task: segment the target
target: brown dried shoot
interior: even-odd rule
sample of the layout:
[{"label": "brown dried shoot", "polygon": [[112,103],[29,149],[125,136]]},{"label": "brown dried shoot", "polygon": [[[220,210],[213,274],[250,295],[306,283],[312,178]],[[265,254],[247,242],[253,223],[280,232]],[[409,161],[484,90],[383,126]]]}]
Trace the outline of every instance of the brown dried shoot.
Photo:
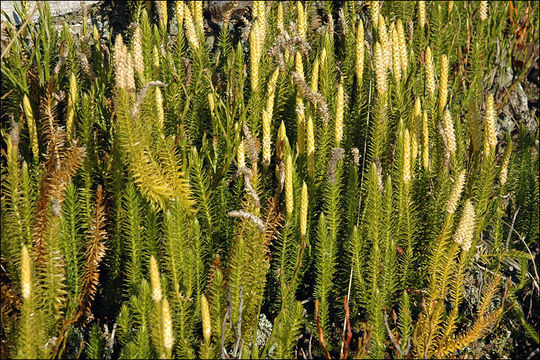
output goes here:
[{"label": "brown dried shoot", "polygon": [[96,211],[93,219],[89,235],[89,240],[87,245],[86,256],[85,271],[83,277],[83,289],[79,298],[79,312],[80,320],[85,323],[89,320],[91,311],[91,305],[97,291],[97,287],[99,282],[99,266],[105,255],[106,249],[104,242],[107,238],[107,234],[105,230],[106,214],[103,198],[102,186],[98,186],[96,196]]}]

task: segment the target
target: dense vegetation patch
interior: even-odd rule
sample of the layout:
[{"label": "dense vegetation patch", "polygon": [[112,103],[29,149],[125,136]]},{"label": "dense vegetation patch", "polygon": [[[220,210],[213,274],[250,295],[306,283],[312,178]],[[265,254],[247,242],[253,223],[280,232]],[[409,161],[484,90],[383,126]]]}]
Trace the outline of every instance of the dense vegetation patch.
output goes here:
[{"label": "dense vegetation patch", "polygon": [[[446,1],[278,2],[254,1],[246,8],[233,1],[203,7],[203,2],[128,2],[132,25],[106,39],[84,14],[80,34],[54,28],[46,2],[30,5],[24,0],[16,10],[23,23],[2,22],[1,279],[1,358],[293,358],[435,358],[465,356],[528,356],[538,345],[538,313],[531,304],[539,301],[538,252],[539,229],[538,116],[522,108],[511,121],[502,116],[538,58],[538,4],[531,2]],[[36,10],[40,15],[40,22],[25,21]]]}]

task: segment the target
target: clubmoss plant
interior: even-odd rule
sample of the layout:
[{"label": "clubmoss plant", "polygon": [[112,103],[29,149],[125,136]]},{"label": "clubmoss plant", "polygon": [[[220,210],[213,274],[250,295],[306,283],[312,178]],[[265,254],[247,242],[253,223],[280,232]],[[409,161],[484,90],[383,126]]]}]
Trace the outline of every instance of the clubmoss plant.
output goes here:
[{"label": "clubmoss plant", "polygon": [[[538,252],[538,128],[524,116],[515,116],[515,129],[502,120],[534,61],[529,45],[538,41],[538,5],[533,2],[319,2],[311,1],[208,4],[202,1],[148,2],[136,6],[135,22],[121,34],[90,25],[86,13],[78,35],[67,24],[57,32],[47,2],[21,2],[15,9],[23,23],[34,10],[42,20],[18,25],[8,15],[2,26],[1,224],[2,358],[300,358],[399,358],[512,357],[483,346],[509,328],[518,342],[538,343],[535,318],[529,317],[526,306],[539,296],[534,254]],[[506,78],[517,80],[509,87]]]}]

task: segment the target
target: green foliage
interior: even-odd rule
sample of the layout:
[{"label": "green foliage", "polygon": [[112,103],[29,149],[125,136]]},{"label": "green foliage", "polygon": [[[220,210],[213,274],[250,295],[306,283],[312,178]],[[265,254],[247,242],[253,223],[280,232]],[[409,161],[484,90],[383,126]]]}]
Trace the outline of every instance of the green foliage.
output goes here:
[{"label": "green foliage", "polygon": [[[131,2],[126,5],[134,25],[107,39],[84,18],[81,33],[74,34],[67,23],[57,29],[46,2],[36,4],[41,20],[19,27],[8,13],[2,26],[1,93],[2,116],[1,201],[2,358],[197,358],[373,357],[378,358],[482,356],[476,350],[509,327],[521,345],[538,341],[536,318],[526,313],[527,304],[538,299],[538,277],[534,262],[539,236],[538,121],[516,118],[518,128],[511,130],[499,117],[532,66],[534,55],[528,50],[538,39],[538,5],[532,2],[253,2],[245,12],[236,2],[210,4],[195,2]],[[17,16],[24,22],[29,13],[27,2],[16,5]],[[445,86],[443,57],[448,59],[448,80]],[[363,26],[365,38],[356,40],[358,26]],[[426,58],[428,45],[432,53],[433,67]],[[512,69],[514,84],[504,85]],[[30,266],[20,257],[28,249]],[[344,103],[336,90],[343,83]],[[522,356],[525,350],[516,347],[512,354]],[[490,93],[495,100],[494,109],[486,99]],[[264,162],[261,153],[272,155]]]},{"label": "green foliage", "polygon": [[83,256],[84,252],[83,246],[84,242],[82,236],[84,233],[81,219],[77,189],[71,182],[66,189],[66,197],[63,204],[62,211],[62,248],[65,261],[66,273],[68,277],[66,283],[70,301],[67,308],[71,311],[74,311],[75,302],[79,297],[84,260]]},{"label": "green foliage", "polygon": [[105,343],[100,329],[97,324],[93,324],[91,328],[89,333],[89,337],[86,351],[88,358],[93,359],[99,359],[103,357],[104,347]]},{"label": "green foliage", "polygon": [[141,282],[143,275],[143,263],[146,263],[148,253],[143,236],[141,200],[135,188],[132,184],[128,184],[125,192],[123,206],[123,215],[122,219],[124,236],[123,243],[123,248],[127,260],[125,270],[125,286],[130,292]]}]

